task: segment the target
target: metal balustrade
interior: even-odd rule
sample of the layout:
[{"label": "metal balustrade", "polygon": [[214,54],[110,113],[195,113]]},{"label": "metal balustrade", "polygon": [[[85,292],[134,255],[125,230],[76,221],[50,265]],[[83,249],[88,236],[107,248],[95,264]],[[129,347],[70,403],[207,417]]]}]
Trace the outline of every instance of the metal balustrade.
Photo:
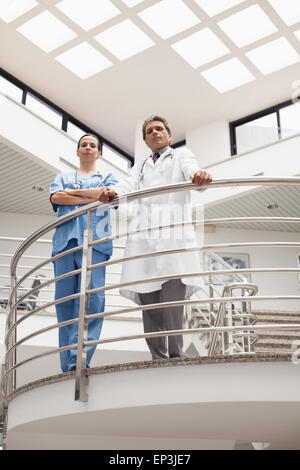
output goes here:
[{"label": "metal balustrade", "polygon": [[[116,242],[128,235],[128,232],[119,233],[101,240],[92,241],[90,225],[91,213],[100,206],[107,209],[137,200],[171,192],[197,190],[195,185],[185,182],[162,187],[155,187],[121,196],[109,204],[94,203],[80,208],[65,216],[60,217],[34,233],[24,241],[13,256],[10,265],[10,292],[8,304],[5,340],[6,352],[1,378],[2,412],[3,417],[9,400],[13,395],[17,388],[16,375],[19,368],[30,362],[43,357],[73,348],[77,348],[77,363],[75,377],[75,400],[88,401],[87,389],[86,350],[89,345],[102,344],[162,336],[201,334],[209,335],[208,355],[212,356],[218,354],[255,354],[254,344],[256,332],[261,330],[300,329],[300,324],[289,324],[255,325],[255,316],[251,312],[251,303],[272,300],[300,300],[300,295],[288,296],[280,295],[264,296],[256,295],[259,287],[247,282],[244,275],[251,273],[281,274],[286,273],[300,274],[300,268],[260,268],[232,269],[214,251],[230,248],[253,247],[275,247],[279,248],[300,247],[300,242],[265,242],[229,243],[194,246],[190,248],[177,248],[128,257],[117,257],[103,263],[91,265],[91,255],[93,246],[112,240]],[[172,279],[190,277],[200,277],[208,279],[206,297],[160,304],[160,308],[183,305],[187,309],[194,307],[200,309],[205,306],[210,314],[205,316],[207,323],[206,327],[143,334],[102,339],[91,341],[87,341],[88,320],[95,318],[106,318],[140,311],[141,307],[124,307],[91,315],[86,314],[89,295],[102,291],[107,295],[110,291],[135,284],[139,284],[159,280],[166,281]],[[101,266],[108,267],[131,260],[148,258],[170,254],[179,255],[187,250],[199,255],[204,253],[206,257],[214,257],[223,264],[224,269],[213,270],[204,264],[202,272],[164,276],[127,283],[115,283],[94,289],[90,289],[90,271]],[[50,258],[26,255],[28,259],[40,262],[34,266],[25,266],[20,263],[21,258],[26,259],[24,253],[36,242],[49,243],[49,240],[41,240],[42,237],[60,225],[84,213],[89,217],[82,245]],[[78,343],[64,348],[55,348],[20,361],[16,360],[18,348],[28,340],[44,333],[74,323],[78,323]],[[17,332],[20,325],[34,315],[54,305],[75,298],[80,298],[79,317],[62,323],[57,323],[32,332],[18,341]],[[18,318],[18,307],[42,289],[53,290],[54,282],[81,272],[81,289],[79,293],[56,300],[46,301]],[[35,279],[36,273],[44,269],[54,260],[81,249],[83,253],[82,268],[55,278],[45,277],[39,285],[23,292],[22,284],[26,281]],[[219,179],[200,189],[204,191],[222,187],[251,186],[271,186],[300,185],[300,178],[251,177],[253,178]],[[272,221],[287,223],[300,223],[300,218],[282,217],[241,217],[203,220],[204,225],[224,223]],[[221,293],[217,292],[211,279],[228,273],[234,277],[235,282],[224,286]],[[17,277],[17,268],[26,269],[26,273]],[[160,225],[150,230],[163,230],[170,227]],[[147,310],[156,309],[158,304],[147,305]],[[211,307],[218,305],[217,312]],[[188,222],[196,225],[199,221]]]}]

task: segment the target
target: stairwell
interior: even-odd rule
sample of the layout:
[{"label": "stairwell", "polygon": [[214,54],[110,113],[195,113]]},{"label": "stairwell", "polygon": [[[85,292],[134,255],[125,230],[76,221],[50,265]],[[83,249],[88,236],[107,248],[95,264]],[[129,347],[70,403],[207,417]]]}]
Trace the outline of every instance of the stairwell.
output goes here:
[{"label": "stairwell", "polygon": [[[270,352],[290,355],[294,351],[300,347],[300,330],[288,330],[284,329],[275,331],[270,329],[271,330],[257,331],[257,340],[255,346],[255,352],[260,353],[266,353]],[[276,311],[272,312],[268,311],[255,311],[254,313],[257,318],[256,325],[269,324],[300,324],[300,312],[294,312]]]},{"label": "stairwell", "polygon": [[[278,329],[274,330],[270,329],[256,330],[255,353],[270,353],[290,356],[295,351],[300,349],[300,330],[289,330],[282,328],[282,330]],[[274,311],[251,311],[257,318],[255,325],[257,326],[261,325],[286,324],[300,324],[300,312]],[[200,316],[199,310],[193,309],[192,319],[193,317],[192,325],[190,321],[189,327],[198,328],[204,328],[209,327],[209,312],[202,309]],[[209,335],[202,333],[199,337],[205,342],[207,347],[209,343]]]}]

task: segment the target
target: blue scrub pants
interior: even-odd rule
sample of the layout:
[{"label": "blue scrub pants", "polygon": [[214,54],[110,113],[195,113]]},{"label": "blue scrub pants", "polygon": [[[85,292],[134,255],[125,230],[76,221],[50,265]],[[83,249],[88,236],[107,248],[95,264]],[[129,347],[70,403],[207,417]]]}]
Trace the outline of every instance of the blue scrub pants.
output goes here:
[{"label": "blue scrub pants", "polygon": [[[54,261],[54,272],[56,277],[82,267],[82,249],[73,253],[64,256]],[[80,292],[81,274],[77,274],[56,282],[55,295],[55,300]],[[79,297],[56,305],[56,310],[58,323],[79,317]],[[78,322],[59,328],[59,346],[62,347],[77,343],[78,339]],[[60,353],[60,359],[62,371],[67,372],[76,365],[77,349],[75,348]],[[99,313],[104,312],[105,304],[105,296],[104,291],[90,295],[90,299],[89,314]],[[99,318],[88,321],[88,340],[96,340],[99,338],[103,322],[103,318]],[[101,267],[91,271],[91,289],[105,285],[105,273],[106,267]],[[92,264],[100,263],[109,260],[109,256],[93,249],[92,256]],[[96,345],[87,347],[87,367],[90,367],[90,363],[92,356],[96,349]],[[76,239],[71,239],[66,247],[61,251],[66,251],[78,245]]]}]

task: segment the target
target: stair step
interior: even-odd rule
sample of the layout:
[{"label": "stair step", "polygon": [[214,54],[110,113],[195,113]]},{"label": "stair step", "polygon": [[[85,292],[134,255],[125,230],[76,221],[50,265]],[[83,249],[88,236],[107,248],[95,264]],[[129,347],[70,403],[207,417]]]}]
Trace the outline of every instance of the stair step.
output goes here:
[{"label": "stair step", "polygon": [[[263,345],[267,345],[271,347],[273,347],[277,345],[281,346],[283,345],[287,346],[291,346],[293,345],[295,340],[283,339],[273,339],[272,337],[271,341],[269,338],[258,338],[256,344],[258,346]],[[299,344],[300,346],[300,341]]]},{"label": "stair step", "polygon": [[290,348],[275,348],[259,347],[255,347],[255,353],[272,353],[277,352],[281,354],[292,355],[293,350]]},{"label": "stair step", "polygon": [[257,322],[261,322],[260,323],[264,322],[268,322],[273,321],[295,323],[300,323],[300,317],[298,316],[291,317],[289,316],[270,315],[266,316],[256,316]]},{"label": "stair step", "polygon": [[289,324],[295,324],[300,325],[300,319],[281,318],[277,317],[270,317],[266,319],[259,318],[256,322],[257,325],[278,323],[279,324],[284,324],[282,323]]},{"label": "stair step", "polygon": [[299,331],[287,330],[256,330],[256,333],[257,337],[262,338],[268,338],[279,339],[284,338],[292,340],[299,339],[300,339],[300,329]]}]

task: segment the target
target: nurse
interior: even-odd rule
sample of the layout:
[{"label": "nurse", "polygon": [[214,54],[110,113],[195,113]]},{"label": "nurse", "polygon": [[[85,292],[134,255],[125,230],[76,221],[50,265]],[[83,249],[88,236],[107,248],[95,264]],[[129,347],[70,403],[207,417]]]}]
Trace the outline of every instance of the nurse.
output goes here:
[{"label": "nurse", "polygon": [[[123,263],[121,282],[132,284],[121,289],[120,294],[142,306],[144,333],[172,330],[180,330],[184,328],[184,315],[183,306],[151,309],[147,309],[147,305],[188,299],[199,287],[199,279],[189,275],[201,271],[200,261],[197,252],[188,250],[198,244],[192,224],[192,208],[190,190],[181,192],[165,193],[139,200],[136,205],[135,215],[131,218],[124,257],[181,249],[181,254],[170,254],[134,259]],[[163,186],[191,180],[197,187],[212,182],[212,176],[205,170],[199,169],[199,165],[191,150],[170,148],[172,134],[166,119],[158,115],[149,117],[143,124],[143,138],[151,153],[148,157],[134,166],[131,175],[100,195],[101,202],[109,202],[119,195],[156,186]],[[184,357],[183,338],[180,334],[175,336],[146,339],[153,360]],[[161,225],[168,228],[163,230],[147,230]],[[179,277],[168,280],[161,280],[162,276]],[[138,282],[149,278],[149,282]]]},{"label": "nurse", "polygon": [[[96,169],[96,163],[100,156],[100,141],[95,135],[86,134],[80,138],[77,148],[77,155],[79,159],[79,170],[65,173],[59,173],[50,187],[50,200],[54,211],[58,213],[59,217],[69,213],[83,205],[98,201],[104,187],[109,187],[116,184],[117,180],[111,173],[103,176]],[[52,257],[77,246],[82,245],[84,232],[87,224],[87,214],[83,214],[57,227],[53,239],[53,246]],[[110,216],[107,210],[99,208],[92,212],[91,224],[94,240],[110,236]],[[82,249],[64,256],[54,261],[54,269],[55,277],[59,276],[82,267]],[[77,274],[56,282],[55,291],[55,300],[80,292],[81,275]],[[59,323],[79,317],[79,298],[56,304],[57,319]],[[59,346],[62,347],[78,343],[78,323],[59,328]],[[92,264],[108,261],[112,253],[112,242],[106,242],[94,246],[92,253]],[[77,349],[75,348],[60,353],[61,368],[64,373],[76,368]],[[105,304],[104,291],[90,295],[90,301],[89,314],[104,312]],[[99,338],[104,318],[99,318],[88,321],[88,340],[95,340]],[[105,285],[105,267],[101,267],[91,271],[91,289]],[[97,346],[88,346],[87,351],[87,367],[90,367],[90,361]]]}]

